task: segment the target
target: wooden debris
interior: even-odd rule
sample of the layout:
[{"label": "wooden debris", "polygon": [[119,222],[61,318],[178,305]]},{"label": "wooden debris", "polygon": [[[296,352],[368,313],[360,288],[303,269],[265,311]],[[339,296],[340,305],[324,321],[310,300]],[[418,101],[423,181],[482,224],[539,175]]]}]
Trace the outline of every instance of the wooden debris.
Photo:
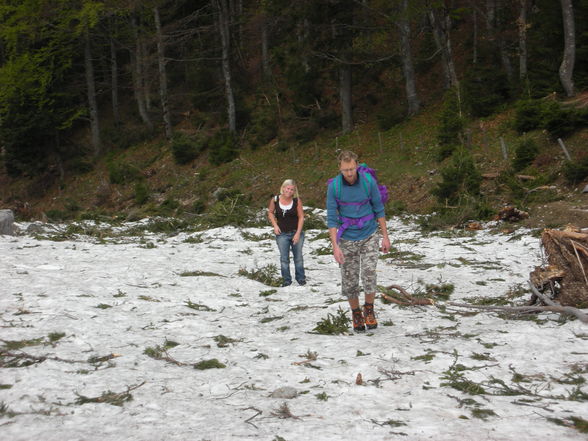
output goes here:
[{"label": "wooden debris", "polygon": [[550,289],[554,300],[558,301],[563,306],[572,306],[578,308],[588,307],[588,234],[576,232],[568,228],[573,231],[545,230],[541,235],[542,244],[546,254],[548,265],[544,267],[537,267],[530,275],[532,285],[539,291]]},{"label": "wooden debris", "polygon": [[405,306],[428,305],[434,305],[434,300],[427,298],[418,298],[414,297],[409,294],[401,287],[397,285],[391,285],[386,288],[390,291],[398,291],[390,293],[392,294],[381,293],[382,297],[390,302]]},{"label": "wooden debris", "polygon": [[512,222],[528,218],[530,213],[520,210],[513,206],[507,206],[502,209],[499,212],[495,217],[495,220],[499,220]]},{"label": "wooden debris", "polygon": [[466,226],[466,229],[471,231],[476,230],[482,230],[483,228],[481,223],[476,221],[471,221],[473,222],[469,222]]}]

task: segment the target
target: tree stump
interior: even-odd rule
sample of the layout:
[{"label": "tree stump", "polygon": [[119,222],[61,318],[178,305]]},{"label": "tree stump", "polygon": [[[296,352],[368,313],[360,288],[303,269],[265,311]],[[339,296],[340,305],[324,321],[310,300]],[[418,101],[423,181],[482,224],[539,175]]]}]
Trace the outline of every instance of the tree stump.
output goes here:
[{"label": "tree stump", "polygon": [[588,308],[588,234],[571,231],[563,231],[546,229],[542,234],[542,244],[547,256],[548,265],[543,267],[536,267],[530,275],[532,283],[540,290],[548,286],[559,288],[554,293],[554,299],[564,306],[570,306],[578,308]]},{"label": "tree stump", "polygon": [[0,210],[0,235],[14,235],[14,215],[12,211],[8,209]]}]

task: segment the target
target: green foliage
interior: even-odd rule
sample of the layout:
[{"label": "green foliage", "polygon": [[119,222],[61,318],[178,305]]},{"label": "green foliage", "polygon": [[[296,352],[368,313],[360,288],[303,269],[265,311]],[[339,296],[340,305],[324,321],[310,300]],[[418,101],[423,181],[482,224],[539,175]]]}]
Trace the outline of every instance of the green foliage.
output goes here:
[{"label": "green foliage", "polygon": [[438,139],[440,144],[461,144],[461,139],[465,123],[465,118],[463,114],[462,104],[460,100],[460,92],[458,89],[454,89],[448,92],[447,92],[444,98],[443,105],[439,118]]},{"label": "green foliage", "polygon": [[545,129],[554,138],[562,138],[569,135],[578,129],[588,125],[588,110],[563,107],[560,103],[550,99],[539,99],[537,100],[525,100],[517,102],[514,124],[516,130],[520,133],[538,129]]},{"label": "green foliage", "polygon": [[142,178],[141,171],[135,166],[129,163],[125,162],[113,162],[108,163],[109,177],[111,184],[119,184],[124,185],[138,180]]},{"label": "green foliage", "polygon": [[455,288],[454,284],[450,283],[440,283],[438,284],[425,284],[425,288],[427,296],[434,296],[440,298],[444,300],[448,300],[451,294],[454,292]]},{"label": "green foliage", "polygon": [[208,142],[209,148],[209,158],[212,164],[216,166],[229,162],[237,158],[238,156],[237,140],[233,134],[227,130],[221,130],[211,137]]},{"label": "green foliage", "polygon": [[323,230],[326,228],[326,224],[322,216],[319,215],[312,212],[305,214],[304,229],[309,230],[316,229]]},{"label": "green foliage", "polygon": [[213,369],[219,369],[226,368],[226,365],[218,361],[218,359],[214,358],[215,359],[204,360],[194,364],[194,369],[200,370]]},{"label": "green foliage", "polygon": [[327,401],[329,399],[329,395],[325,392],[322,392],[315,395],[318,400],[323,401]]},{"label": "green foliage", "polygon": [[120,125],[104,129],[102,136],[104,143],[111,146],[115,149],[121,150],[125,150],[133,146],[137,145],[150,139],[154,136],[154,131],[145,126]]},{"label": "green foliage", "polygon": [[65,4],[58,8],[53,8],[46,2],[16,2],[3,4],[3,18],[0,30],[0,44],[3,49],[2,62],[0,68],[0,140],[6,152],[5,161],[6,170],[12,175],[33,174],[46,168],[53,159],[50,155],[61,152],[59,135],[72,128],[73,124],[83,116],[86,104],[81,96],[72,63],[79,53],[79,40],[82,32],[95,26],[103,4],[86,2],[80,10],[77,3]]},{"label": "green foliage", "polygon": [[528,132],[542,127],[543,103],[539,100],[521,100],[516,103],[516,109],[514,123],[515,129],[520,133]]},{"label": "green foliage", "polygon": [[277,265],[272,264],[268,264],[268,265],[258,268],[252,270],[248,270],[245,268],[240,268],[238,274],[272,287],[279,287],[281,284],[281,279],[278,275]]},{"label": "green foliage", "polygon": [[249,140],[252,148],[255,149],[260,146],[265,145],[273,139],[277,137],[278,133],[278,122],[276,109],[268,105],[259,105],[253,111],[251,121],[251,126],[249,132]]},{"label": "green foliage", "polygon": [[216,310],[212,308],[211,308],[206,305],[197,303],[193,303],[191,300],[187,300],[185,304],[186,304],[186,306],[190,308],[198,311],[213,312]]},{"label": "green foliage", "polygon": [[316,138],[320,132],[318,124],[314,120],[310,120],[302,123],[298,124],[296,128],[294,137],[297,142],[302,143],[306,143]]},{"label": "green foliage", "polygon": [[56,342],[62,338],[67,334],[58,332],[51,332],[53,333],[49,333],[48,336],[49,341],[53,343]]},{"label": "green foliage", "polygon": [[222,348],[228,347],[231,344],[237,343],[241,341],[243,341],[242,340],[230,338],[223,335],[218,335],[213,337],[213,340],[217,343],[217,347]]},{"label": "green foliage", "polygon": [[539,153],[539,148],[533,139],[526,138],[517,143],[515,150],[515,156],[512,162],[512,167],[515,172],[522,170],[531,164],[535,159]]},{"label": "green foliage", "polygon": [[169,215],[171,214],[180,207],[180,203],[175,199],[172,197],[168,197],[160,204],[159,209],[159,213],[162,215]]},{"label": "green foliage", "polygon": [[[561,194],[555,189],[549,189],[546,186],[557,178],[557,173],[547,174],[535,174],[535,179],[526,183],[517,178],[515,170],[509,170],[500,174],[496,183],[508,189],[507,195],[510,199],[510,203],[516,205],[520,208],[525,207],[530,203],[545,203],[561,199]],[[534,191],[539,187],[546,187],[538,191]]]},{"label": "green foliage", "polygon": [[335,335],[344,334],[349,331],[348,327],[349,327],[350,320],[346,311],[339,307],[335,315],[328,313],[327,317],[318,322],[316,326],[312,331],[319,334],[328,335]]},{"label": "green foliage", "polygon": [[481,220],[488,219],[495,211],[484,201],[477,198],[469,197],[460,198],[460,205],[453,207],[447,207],[443,206],[437,207],[437,211],[432,215],[421,217],[418,222],[421,229],[426,232],[442,230],[449,226],[454,227],[462,227],[467,221],[474,220]]},{"label": "green foliage", "polygon": [[219,197],[219,200],[209,208],[202,220],[209,228],[231,225],[236,226],[247,226],[251,224],[251,220],[254,215],[251,208],[248,204],[248,200],[243,194],[238,194],[224,198]]},{"label": "green foliage", "polygon": [[110,391],[105,391],[98,397],[87,397],[79,394],[74,404],[81,405],[91,403],[105,403],[117,406],[122,406],[125,402],[130,401],[133,399],[132,395],[128,391],[117,393]]},{"label": "green foliage", "polygon": [[150,191],[148,185],[142,180],[134,184],[134,195],[135,201],[138,205],[142,205],[146,203],[150,198]]},{"label": "green foliage", "polygon": [[480,61],[468,69],[465,78],[461,83],[464,91],[464,98],[470,113],[474,117],[485,117],[492,114],[508,101],[510,94],[510,89],[507,77],[503,70],[499,61],[493,59],[486,62]]},{"label": "green foliage", "polygon": [[441,171],[441,175],[442,179],[431,192],[437,199],[440,203],[454,205],[459,204],[462,199],[469,197],[475,197],[479,196],[482,177],[475,164],[471,155],[461,150],[454,153],[451,164]]},{"label": "green foliage", "polygon": [[566,161],[563,167],[563,173],[565,178],[568,183],[572,184],[576,184],[588,177],[588,156],[586,156],[580,160],[576,162],[570,161]]},{"label": "green foliage", "polygon": [[459,145],[451,143],[442,143],[437,147],[436,152],[436,159],[439,163],[450,157],[454,154],[455,151],[459,149]]},{"label": "green foliage", "polygon": [[171,149],[176,163],[181,165],[189,163],[195,159],[206,146],[203,142],[192,138],[185,134],[180,133],[176,133],[173,138],[171,144]]},{"label": "green foliage", "polygon": [[548,101],[543,110],[543,118],[542,125],[554,139],[559,138],[563,138],[571,134],[581,127],[584,127],[588,125],[588,109],[583,109],[565,108],[555,101]]},{"label": "green foliage", "polygon": [[402,123],[406,118],[406,113],[404,108],[394,102],[390,102],[385,104],[379,111],[376,115],[377,120],[379,129],[383,131],[387,131],[396,125]]}]

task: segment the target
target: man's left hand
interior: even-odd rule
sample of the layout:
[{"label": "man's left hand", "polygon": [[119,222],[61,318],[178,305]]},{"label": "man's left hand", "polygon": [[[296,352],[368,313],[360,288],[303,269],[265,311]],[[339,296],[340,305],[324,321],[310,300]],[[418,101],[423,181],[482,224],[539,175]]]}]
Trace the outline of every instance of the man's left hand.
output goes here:
[{"label": "man's left hand", "polygon": [[382,242],[380,250],[384,253],[388,253],[390,249],[391,246],[389,238],[386,237],[382,239]]}]

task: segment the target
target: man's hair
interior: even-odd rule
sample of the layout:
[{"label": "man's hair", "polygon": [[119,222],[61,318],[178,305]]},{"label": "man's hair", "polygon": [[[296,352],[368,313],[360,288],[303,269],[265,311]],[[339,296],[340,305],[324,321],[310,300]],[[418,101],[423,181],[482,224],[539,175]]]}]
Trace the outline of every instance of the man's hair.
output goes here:
[{"label": "man's hair", "polygon": [[348,150],[345,150],[340,152],[337,159],[338,159],[338,163],[353,161],[357,162],[358,158],[357,154],[353,152]]}]

